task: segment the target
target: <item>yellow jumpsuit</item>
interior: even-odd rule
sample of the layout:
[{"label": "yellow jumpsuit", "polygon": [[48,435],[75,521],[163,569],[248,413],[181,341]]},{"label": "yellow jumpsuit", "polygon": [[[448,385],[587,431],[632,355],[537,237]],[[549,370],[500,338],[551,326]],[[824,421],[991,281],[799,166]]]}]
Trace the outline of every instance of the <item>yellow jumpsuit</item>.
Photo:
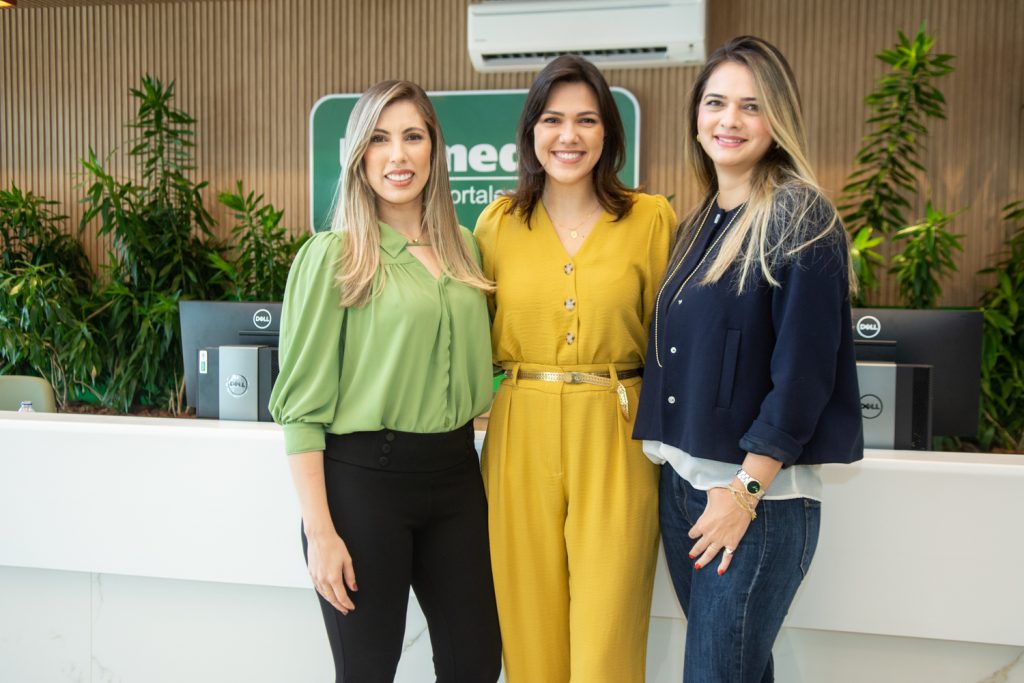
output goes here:
[{"label": "yellow jumpsuit", "polygon": [[[531,230],[521,218],[505,213],[509,200],[499,199],[485,210],[475,227],[487,276],[496,281],[492,341],[495,363],[512,371],[513,377],[502,381],[493,405],[483,452],[483,473],[488,496],[491,555],[508,683],[643,683],[658,534],[658,470],[643,454],[640,443],[631,438],[641,378],[622,379],[628,397],[629,417],[622,414],[614,372],[642,367],[655,295],[667,261],[676,216],[665,198],[638,193],[632,211],[620,221],[604,212],[574,258],[566,253],[541,202],[535,208]],[[603,371],[612,373],[611,387],[520,379],[518,371]]]}]

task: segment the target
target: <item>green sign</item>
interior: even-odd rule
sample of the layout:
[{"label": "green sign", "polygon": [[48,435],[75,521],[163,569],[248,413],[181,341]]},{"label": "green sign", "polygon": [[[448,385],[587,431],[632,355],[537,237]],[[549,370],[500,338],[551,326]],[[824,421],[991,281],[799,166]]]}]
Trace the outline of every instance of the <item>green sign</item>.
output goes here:
[{"label": "green sign", "polygon": [[[429,94],[440,120],[445,137],[452,195],[460,223],[472,229],[480,212],[503,191],[515,187],[517,158],[514,132],[527,94],[526,89],[485,91],[439,92]],[[326,95],[313,106],[310,119],[310,194],[312,227],[316,232],[329,229],[330,213],[345,153],[345,131],[349,115],[360,95]],[[639,184],[639,106],[634,96],[626,89],[612,88],[626,132],[626,163],[620,177],[627,186],[634,187]]]}]

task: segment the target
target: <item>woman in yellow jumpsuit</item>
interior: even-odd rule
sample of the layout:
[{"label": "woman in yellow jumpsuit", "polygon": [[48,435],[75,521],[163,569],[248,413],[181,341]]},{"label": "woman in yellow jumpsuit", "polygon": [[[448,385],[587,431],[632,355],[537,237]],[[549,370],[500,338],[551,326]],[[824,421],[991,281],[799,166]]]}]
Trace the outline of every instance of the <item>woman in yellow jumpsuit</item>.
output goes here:
[{"label": "woman in yellow jumpsuit", "polygon": [[566,56],[549,63],[532,85],[518,129],[519,184],[514,195],[497,200],[484,211],[475,227],[487,277],[496,280],[492,336],[494,358],[505,374],[493,406],[482,458],[488,497],[492,561],[508,683],[643,683],[658,533],[658,471],[631,437],[654,297],[663,272],[676,219],[666,199],[627,190],[615,177],[624,161],[624,132],[608,86],[594,66],[580,57]]}]

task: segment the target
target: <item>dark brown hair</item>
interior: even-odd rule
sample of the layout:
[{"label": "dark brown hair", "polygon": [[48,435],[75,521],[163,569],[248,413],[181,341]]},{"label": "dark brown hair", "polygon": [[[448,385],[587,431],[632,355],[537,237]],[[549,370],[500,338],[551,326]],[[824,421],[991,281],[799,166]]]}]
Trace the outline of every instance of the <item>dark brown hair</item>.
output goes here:
[{"label": "dark brown hair", "polygon": [[605,133],[602,153],[592,172],[592,178],[597,198],[604,209],[620,220],[630,211],[633,203],[633,192],[620,181],[617,175],[625,163],[625,133],[619,112],[607,83],[600,71],[590,61],[575,55],[563,55],[553,60],[541,70],[531,85],[517,129],[516,141],[518,148],[518,183],[515,191],[510,194],[509,213],[517,213],[526,219],[528,225],[545,186],[546,173],[535,153],[534,144],[534,128],[544,111],[552,89],[557,85],[565,83],[584,83],[595,93]]}]

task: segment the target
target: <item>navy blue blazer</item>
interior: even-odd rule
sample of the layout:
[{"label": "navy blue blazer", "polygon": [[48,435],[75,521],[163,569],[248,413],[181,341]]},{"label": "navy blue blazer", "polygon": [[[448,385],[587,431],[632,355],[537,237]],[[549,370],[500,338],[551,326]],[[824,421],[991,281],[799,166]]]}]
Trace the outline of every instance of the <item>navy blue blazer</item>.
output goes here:
[{"label": "navy blue blazer", "polygon": [[[683,264],[673,274],[673,265],[668,270],[650,336],[634,437],[670,444],[696,457],[739,464],[748,452],[770,456],[787,465],[853,462],[863,457],[863,431],[852,334],[847,271],[848,251],[842,225],[837,221],[826,236],[775,266],[772,271],[780,286],[770,286],[758,271],[741,295],[736,293],[734,271],[710,286],[699,283],[716,253],[712,252],[683,289],[679,289],[731,216],[723,216],[715,226],[716,206]],[[773,224],[768,235],[777,241],[800,240],[819,232],[834,213],[831,205],[819,196],[797,230]],[[791,205],[794,194],[809,190],[777,191],[776,204]],[[792,212],[779,214],[792,221]]]}]

